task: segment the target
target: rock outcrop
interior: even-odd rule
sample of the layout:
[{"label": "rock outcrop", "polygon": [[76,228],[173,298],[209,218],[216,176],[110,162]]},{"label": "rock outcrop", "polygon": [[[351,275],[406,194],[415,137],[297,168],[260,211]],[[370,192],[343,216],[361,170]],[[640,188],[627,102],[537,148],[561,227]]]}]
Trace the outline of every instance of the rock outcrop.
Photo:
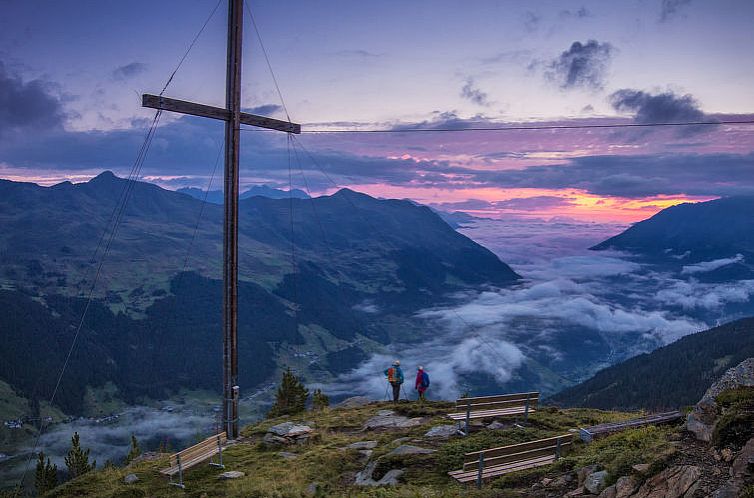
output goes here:
[{"label": "rock outcrop", "polygon": [[629,496],[633,498],[684,498],[693,496],[701,474],[700,467],[689,465],[681,465],[668,468],[656,475],[646,481],[635,494]]},{"label": "rock outcrop", "polygon": [[308,441],[313,434],[313,429],[307,425],[301,424],[297,424],[293,422],[286,422],[270,427],[262,440],[267,444],[272,445],[279,445],[302,444]]},{"label": "rock outcrop", "polygon": [[702,398],[687,417],[687,430],[695,434],[698,439],[707,442],[711,441],[714,430],[714,425],[718,415],[718,406],[715,398],[724,391],[743,386],[754,386],[754,358],[749,358],[736,366],[726,371],[724,375],[707,390]]}]

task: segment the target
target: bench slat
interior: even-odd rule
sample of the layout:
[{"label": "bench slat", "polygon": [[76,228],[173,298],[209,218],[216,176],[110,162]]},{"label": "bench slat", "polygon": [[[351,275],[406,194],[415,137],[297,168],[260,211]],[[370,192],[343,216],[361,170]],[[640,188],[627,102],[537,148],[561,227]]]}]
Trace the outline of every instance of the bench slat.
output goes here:
[{"label": "bench slat", "polygon": [[516,393],[500,395],[461,398],[457,399],[456,404],[465,406],[466,402],[470,401],[472,404],[476,402],[484,402],[505,401],[519,399],[526,399],[527,395],[532,399],[539,398],[539,392],[525,392],[523,393]]},{"label": "bench slat", "polygon": [[[492,466],[484,469],[482,475],[483,480],[518,471],[550,464],[555,462],[555,455],[543,457],[507,464]],[[448,473],[452,477],[462,483],[474,482],[477,479],[478,471],[472,471],[464,472],[454,471]]]},{"label": "bench slat", "polygon": [[538,440],[510,445],[473,452],[466,453],[465,457],[474,457],[478,458],[481,453],[485,453],[485,457],[516,453],[548,446],[556,444],[558,439],[561,439],[561,444],[564,442],[571,442],[573,435],[572,433],[556,436]]},{"label": "bench slat", "polygon": [[[160,470],[160,474],[171,476],[177,474],[180,468],[185,470],[219,453],[218,442],[218,435],[214,435],[196,444],[178,452],[170,456],[168,468]],[[224,446],[227,442],[227,434],[224,432],[220,434],[220,447]],[[181,465],[178,465],[178,458],[180,455]]]},{"label": "bench slat", "polygon": [[[528,460],[542,457],[556,455],[558,445],[554,444],[546,447],[536,448],[524,451],[499,455],[490,455],[489,458],[485,451],[484,465],[494,466]],[[478,466],[478,457],[476,460],[464,463],[463,470],[472,470]],[[563,455],[572,444],[569,440],[568,442],[562,442],[560,448],[561,455]]]},{"label": "bench slat", "polygon": [[[526,406],[528,400],[522,399],[524,400],[506,400],[502,401],[480,402],[470,404],[468,407],[464,404],[457,404],[455,409],[464,411],[468,408],[472,411],[476,411],[480,409],[495,408]],[[530,399],[528,402],[529,406],[536,406],[538,403],[538,399]]]},{"label": "bench slat", "polygon": [[[518,408],[501,409],[477,411],[470,412],[469,417],[471,419],[484,418],[500,416],[516,415],[525,413],[525,407],[516,407]],[[466,413],[457,412],[446,415],[453,420],[464,420],[466,417]],[[536,412],[535,408],[529,407],[529,414]]]}]

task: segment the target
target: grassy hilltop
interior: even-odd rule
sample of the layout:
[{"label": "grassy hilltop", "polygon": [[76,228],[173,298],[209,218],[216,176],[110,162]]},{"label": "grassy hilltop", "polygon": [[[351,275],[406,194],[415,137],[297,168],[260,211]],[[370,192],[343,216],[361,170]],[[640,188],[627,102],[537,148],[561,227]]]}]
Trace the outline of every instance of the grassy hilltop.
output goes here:
[{"label": "grassy hilltop", "polygon": [[[445,439],[428,438],[424,434],[432,427],[451,423],[444,416],[453,405],[447,402],[403,403],[397,405],[381,402],[355,408],[337,408],[305,413],[299,417],[270,419],[242,430],[242,441],[224,451],[225,470],[244,471],[245,477],[232,480],[218,480],[221,470],[202,464],[188,471],[185,478],[186,491],[170,486],[158,471],[166,466],[167,454],[151,454],[124,468],[113,468],[90,473],[63,485],[46,496],[151,497],[189,496],[194,497],[234,496],[255,497],[345,496],[389,497],[518,496],[547,475],[558,476],[570,470],[595,463],[607,469],[612,480],[631,471],[631,464],[648,463],[660,468],[676,454],[672,440],[677,431],[676,427],[646,428],[617,434],[587,446],[577,441],[573,451],[556,465],[518,473],[490,482],[480,491],[457,484],[446,475],[448,471],[461,468],[464,452],[527,441],[562,433],[580,426],[631,418],[637,414],[586,409],[567,409],[545,408],[531,416],[526,427],[516,427],[507,419],[504,429],[479,428],[468,437],[453,436]],[[306,444],[273,448],[262,441],[268,427],[288,420],[305,422],[315,429],[316,435]],[[378,462],[373,478],[377,479],[391,469],[406,469],[397,487],[356,487],[353,483],[355,475],[365,467],[367,460]],[[365,422],[385,408],[408,417],[421,417],[421,424],[410,428],[364,429]],[[402,443],[436,451],[430,454],[385,456]],[[360,441],[376,441],[377,445],[369,457],[355,449],[346,449],[348,445]],[[124,477],[132,473],[140,478],[135,484],[124,484]],[[296,455],[281,455],[281,451]]]}]

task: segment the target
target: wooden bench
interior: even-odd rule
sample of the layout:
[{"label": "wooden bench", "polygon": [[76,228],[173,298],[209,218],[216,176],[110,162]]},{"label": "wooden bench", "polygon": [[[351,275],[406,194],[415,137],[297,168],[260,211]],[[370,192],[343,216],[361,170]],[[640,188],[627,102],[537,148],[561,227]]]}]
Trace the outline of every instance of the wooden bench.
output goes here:
[{"label": "wooden bench", "polygon": [[[459,398],[456,402],[456,410],[463,410],[446,415],[458,423],[458,432],[463,435],[468,435],[470,419],[507,416],[523,415],[525,421],[528,420],[529,413],[536,411],[539,398],[539,392],[526,392],[491,396]],[[460,428],[462,419],[465,420],[465,431]]]},{"label": "wooden bench", "polygon": [[572,444],[573,434],[566,434],[534,441],[473,452],[465,454],[466,459],[461,470],[448,472],[449,475],[461,483],[467,483],[475,481],[478,489],[484,480],[514,472],[554,463],[569,449]]},{"label": "wooden bench", "polygon": [[[170,484],[180,487],[185,489],[183,478],[183,472],[188,469],[212,457],[219,453],[219,463],[210,461],[210,465],[222,468],[224,468],[222,461],[222,450],[227,441],[226,433],[222,432],[208,438],[197,444],[183,450],[175,454],[171,455],[168,468],[159,471],[160,473],[170,477]],[[176,473],[179,475],[179,481],[174,483],[173,479]]]},{"label": "wooden bench", "polygon": [[683,417],[680,411],[672,411],[649,415],[644,417],[624,421],[614,422],[601,424],[585,428],[579,428],[579,434],[581,439],[587,443],[591,442],[594,438],[616,432],[632,428],[648,425],[653,425],[672,422]]}]

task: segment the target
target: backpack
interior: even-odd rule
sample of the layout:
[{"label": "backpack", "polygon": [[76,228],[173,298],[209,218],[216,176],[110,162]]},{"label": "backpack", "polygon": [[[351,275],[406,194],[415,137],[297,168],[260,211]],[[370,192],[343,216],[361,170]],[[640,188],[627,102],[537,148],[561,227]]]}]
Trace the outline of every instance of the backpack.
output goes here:
[{"label": "backpack", "polygon": [[429,377],[427,373],[426,372],[422,372],[421,386],[426,388],[429,387],[430,383]]},{"label": "backpack", "polygon": [[390,367],[387,371],[388,382],[393,383],[397,382],[398,380],[396,373],[396,369],[394,367]]}]

